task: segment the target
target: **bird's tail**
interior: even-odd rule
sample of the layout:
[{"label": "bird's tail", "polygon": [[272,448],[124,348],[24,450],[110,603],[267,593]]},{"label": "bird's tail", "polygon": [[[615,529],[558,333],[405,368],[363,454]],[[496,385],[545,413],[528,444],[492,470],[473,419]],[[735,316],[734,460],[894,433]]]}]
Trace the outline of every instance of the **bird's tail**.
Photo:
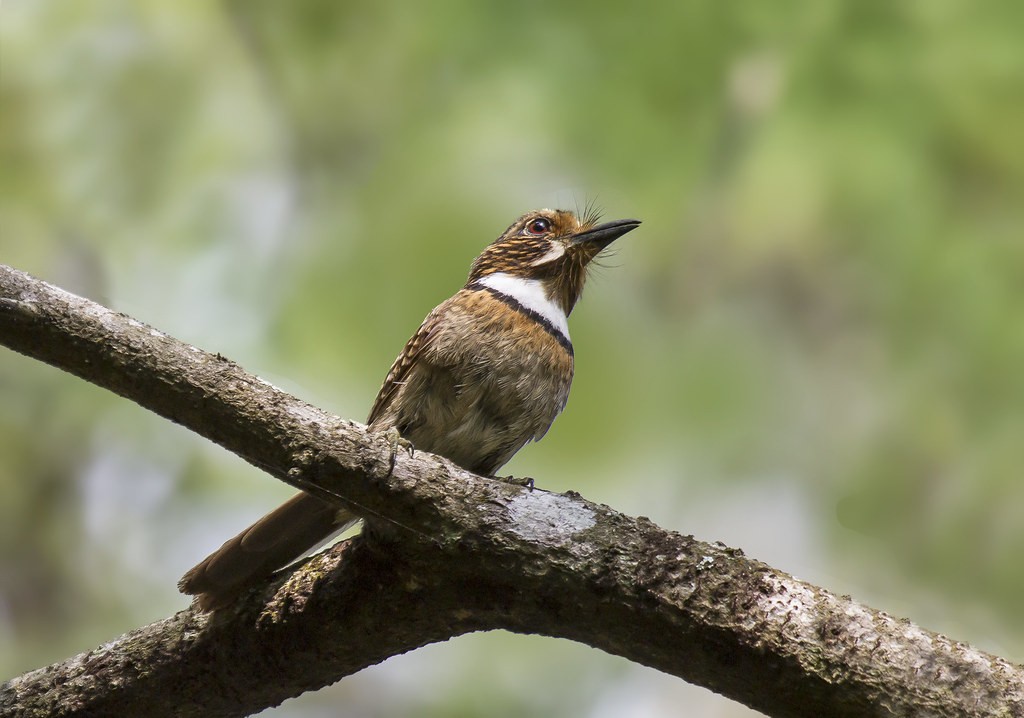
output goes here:
[{"label": "bird's tail", "polygon": [[245,590],[251,587],[275,570],[288,564],[358,521],[356,516],[302,492],[258,520],[186,573],[177,584],[183,594],[197,595],[199,606],[204,610],[214,610],[230,603]]}]

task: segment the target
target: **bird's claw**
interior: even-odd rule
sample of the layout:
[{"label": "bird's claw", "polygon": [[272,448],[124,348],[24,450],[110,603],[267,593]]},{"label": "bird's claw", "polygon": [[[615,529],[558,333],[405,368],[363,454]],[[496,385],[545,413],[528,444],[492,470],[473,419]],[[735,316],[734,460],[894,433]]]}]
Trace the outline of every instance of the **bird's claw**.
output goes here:
[{"label": "bird's claw", "polygon": [[415,450],[414,445],[408,440],[402,437],[396,428],[393,427],[387,430],[386,435],[390,451],[389,476],[393,473],[396,465],[398,452],[401,450],[406,452],[410,458],[414,456]]},{"label": "bird's claw", "polygon": [[534,479],[530,477],[522,477],[508,476],[506,477],[498,477],[499,480],[506,483],[526,488],[532,491],[534,489],[535,485]]}]

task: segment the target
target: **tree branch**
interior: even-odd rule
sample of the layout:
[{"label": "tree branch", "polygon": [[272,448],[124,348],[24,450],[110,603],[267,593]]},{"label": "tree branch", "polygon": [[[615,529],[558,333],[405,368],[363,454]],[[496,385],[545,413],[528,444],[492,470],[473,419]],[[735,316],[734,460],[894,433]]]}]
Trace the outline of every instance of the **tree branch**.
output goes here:
[{"label": "tree branch", "polygon": [[470,631],[496,629],[570,638],[683,678],[774,716],[1024,716],[1024,668],[812,586],[723,546],[707,544],[586,501],[576,494],[558,495],[477,477],[430,453],[393,453],[390,437],[370,434],[363,425],[336,418],[269,385],[223,357],[187,345],[132,319],[0,265],[0,343],[103,386],[218,443],[274,476],[371,519],[369,531],[308,560],[295,572],[283,572],[230,608],[209,616],[191,608],[61,663],[22,675],[0,688],[0,715],[240,716],[319,688],[387,657]]}]

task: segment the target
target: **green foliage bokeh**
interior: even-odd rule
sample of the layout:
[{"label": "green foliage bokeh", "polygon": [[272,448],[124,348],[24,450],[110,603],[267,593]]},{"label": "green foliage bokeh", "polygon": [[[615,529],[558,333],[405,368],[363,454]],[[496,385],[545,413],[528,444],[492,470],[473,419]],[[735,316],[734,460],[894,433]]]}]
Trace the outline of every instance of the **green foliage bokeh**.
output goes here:
[{"label": "green foliage bokeh", "polygon": [[[774,3],[646,2],[633,3],[147,2],[34,0],[0,6],[0,259],[238,362],[284,388],[349,418],[362,419],[391,360],[428,310],[460,286],[473,256],[517,215],[533,207],[601,205],[609,218],[636,216],[645,221],[598,268],[572,321],[578,371],[568,409],[542,443],[526,448],[508,468],[554,490],[571,489],[676,530],[730,543],[787,571],[1020,662],[1024,658],[1024,370],[1024,57],[1020,3],[795,1]],[[179,573],[290,491],[201,440],[81,381],[5,351],[0,364],[0,671],[8,676],[65,657],[185,605],[173,588]],[[721,716],[749,713],[671,680],[577,646],[497,635],[468,638],[408,656],[279,709],[279,715],[518,715],[677,714],[680,703]]]}]

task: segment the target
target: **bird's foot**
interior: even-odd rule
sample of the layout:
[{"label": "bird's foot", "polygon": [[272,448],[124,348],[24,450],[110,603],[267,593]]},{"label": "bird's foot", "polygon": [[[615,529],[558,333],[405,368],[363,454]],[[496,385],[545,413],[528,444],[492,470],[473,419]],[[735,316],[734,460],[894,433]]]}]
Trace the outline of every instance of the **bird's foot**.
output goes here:
[{"label": "bird's foot", "polygon": [[509,476],[505,477],[494,477],[501,481],[510,484],[530,489],[531,491],[535,486],[534,478],[528,477],[522,477]]},{"label": "bird's foot", "polygon": [[389,476],[393,473],[397,460],[398,451],[405,451],[410,458],[414,456],[415,448],[412,442],[402,437],[396,428],[393,427],[388,429],[385,433],[390,450],[390,455]]}]

